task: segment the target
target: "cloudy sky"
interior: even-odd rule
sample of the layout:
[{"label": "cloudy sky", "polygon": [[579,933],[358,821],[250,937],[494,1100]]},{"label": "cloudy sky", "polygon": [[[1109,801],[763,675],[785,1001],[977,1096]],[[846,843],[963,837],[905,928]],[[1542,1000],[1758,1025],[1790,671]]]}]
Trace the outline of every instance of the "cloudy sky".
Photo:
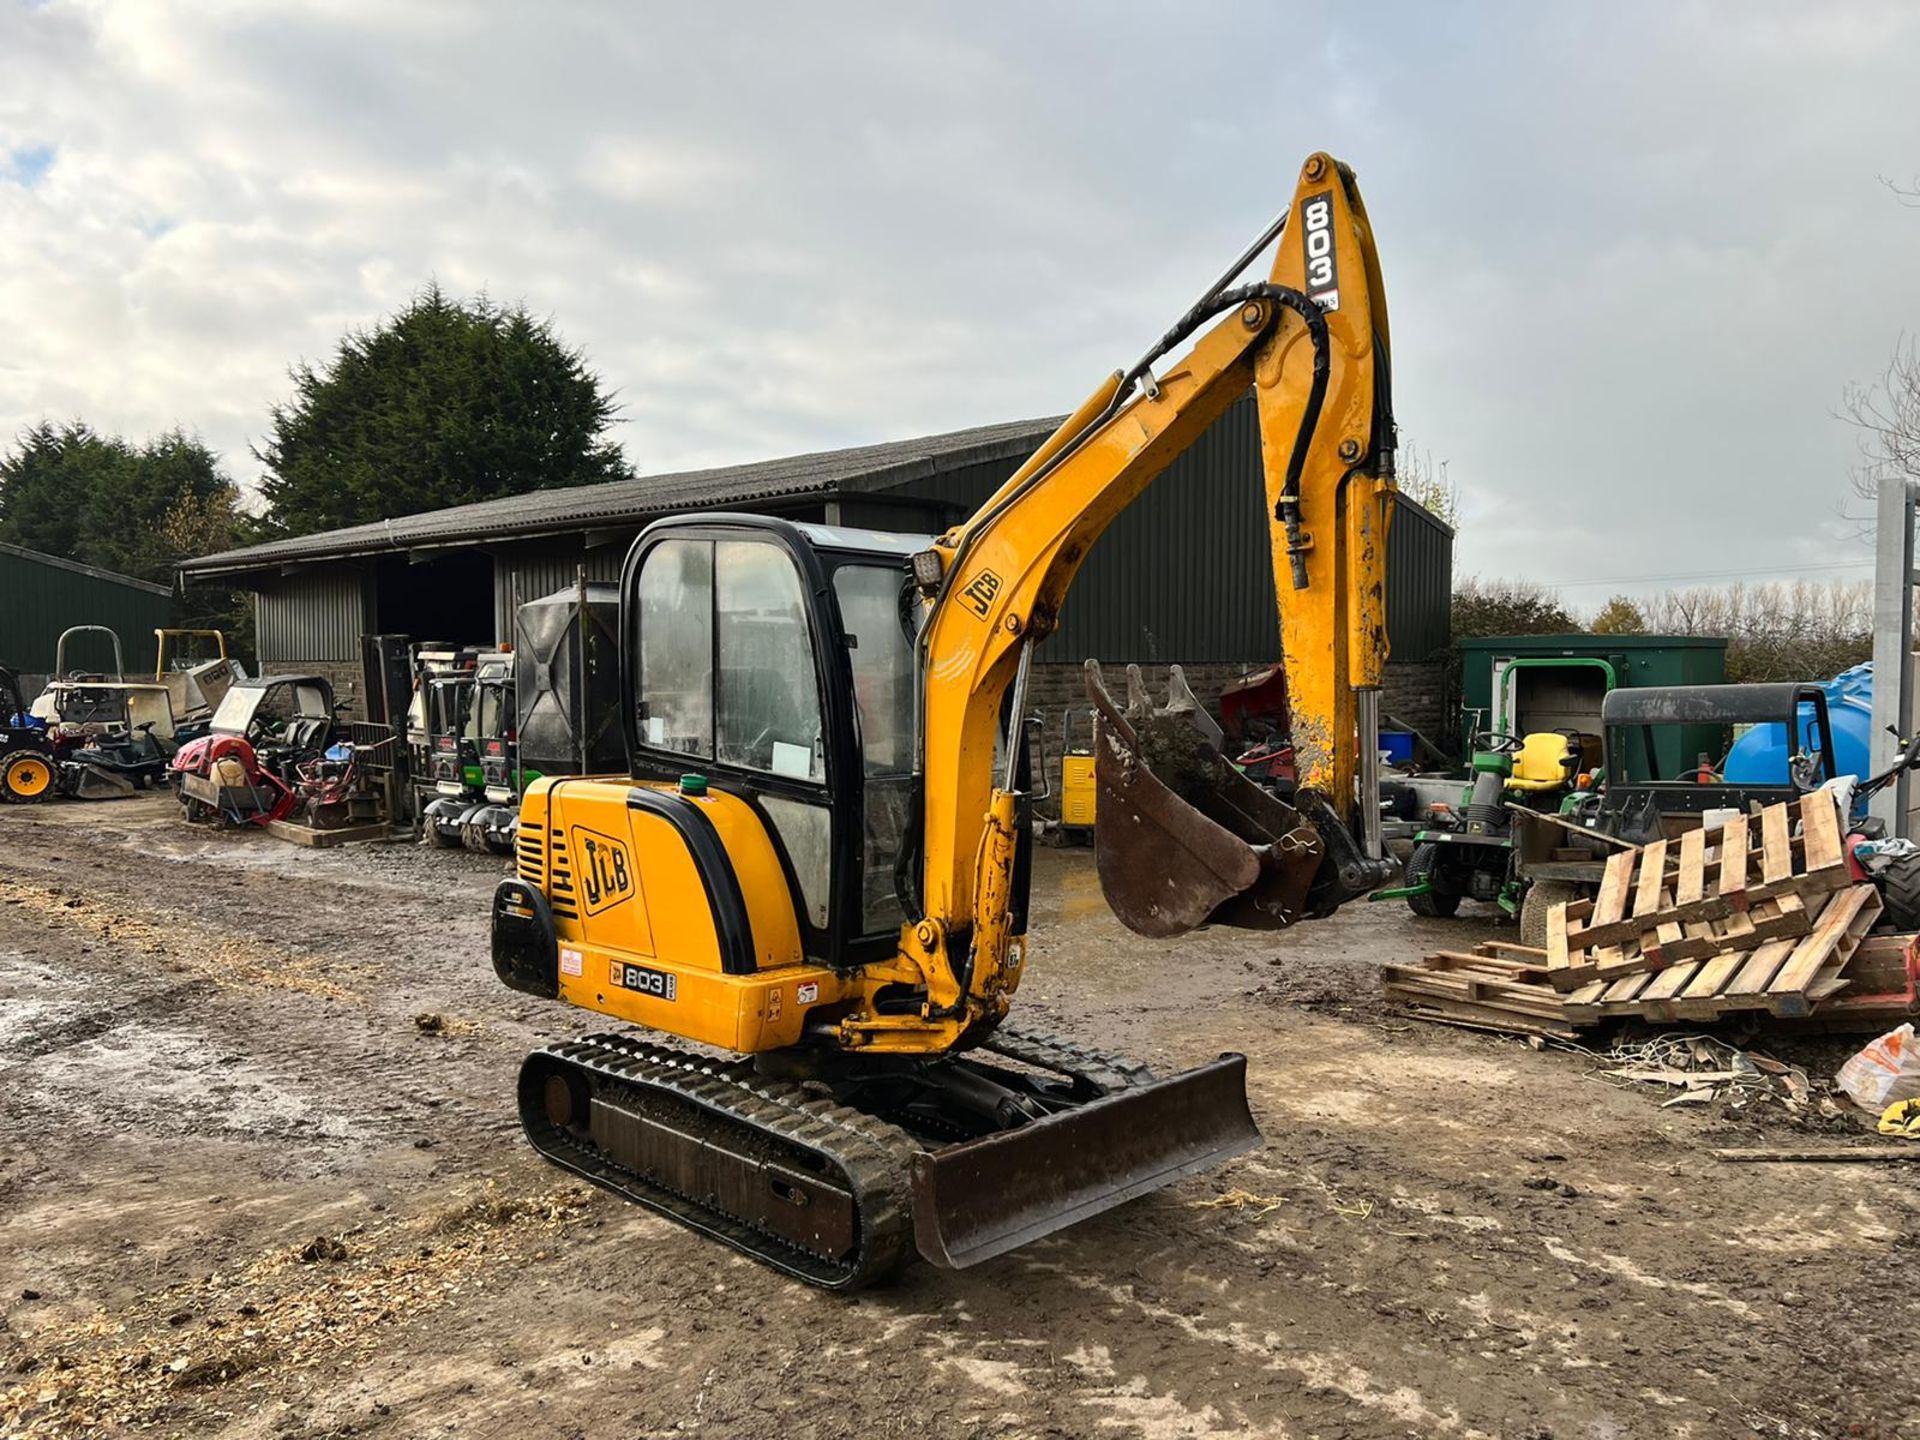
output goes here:
[{"label": "cloudy sky", "polygon": [[1882,183],[1920,173],[1920,7],[1908,3],[1302,4],[458,4],[427,0],[0,2],[0,443],[45,416],[141,435],[179,423],[204,435],[244,483],[258,471],[248,452],[295,359],[323,359],[345,327],[375,323],[425,281],[528,304],[584,350],[626,407],[618,438],[642,472],[743,460],[1062,411],[1146,345],[1282,203],[1304,154],[1326,147],[1357,168],[1376,227],[1392,305],[1397,409],[1411,442],[1447,465],[1464,498],[1460,570],[1556,580],[1576,606],[1709,571],[1865,575],[1862,545],[1839,516],[1856,441],[1834,412],[1920,322],[1920,217]]}]

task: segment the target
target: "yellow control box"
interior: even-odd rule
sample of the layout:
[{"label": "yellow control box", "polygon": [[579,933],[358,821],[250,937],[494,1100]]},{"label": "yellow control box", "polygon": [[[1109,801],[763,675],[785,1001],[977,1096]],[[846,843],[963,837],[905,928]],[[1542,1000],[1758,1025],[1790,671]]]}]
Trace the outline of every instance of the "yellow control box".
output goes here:
[{"label": "yellow control box", "polygon": [[1095,761],[1093,756],[1067,755],[1062,760],[1061,818],[1064,826],[1093,827],[1096,818]]}]

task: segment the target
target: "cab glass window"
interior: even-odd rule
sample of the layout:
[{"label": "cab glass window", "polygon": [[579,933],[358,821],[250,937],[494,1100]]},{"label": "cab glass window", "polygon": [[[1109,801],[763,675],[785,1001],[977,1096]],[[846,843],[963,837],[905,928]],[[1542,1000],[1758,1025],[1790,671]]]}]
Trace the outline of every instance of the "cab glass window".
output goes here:
[{"label": "cab glass window", "polygon": [[904,572],[898,567],[859,564],[842,566],[834,572],[834,584],[846,635],[860,725],[865,773],[870,776],[905,774],[912,770],[914,707],[914,644],[903,619]]},{"label": "cab glass window", "polygon": [[638,736],[645,745],[701,757],[713,756],[713,542],[702,540],[666,540],[649,549],[637,583],[636,596],[639,619]]},{"label": "cab glass window", "polygon": [[801,579],[790,556],[779,546],[757,541],[720,541],[715,544],[715,605],[718,669],[715,709],[717,758],[722,762],[794,779],[824,780],[824,747],[813,647]]}]

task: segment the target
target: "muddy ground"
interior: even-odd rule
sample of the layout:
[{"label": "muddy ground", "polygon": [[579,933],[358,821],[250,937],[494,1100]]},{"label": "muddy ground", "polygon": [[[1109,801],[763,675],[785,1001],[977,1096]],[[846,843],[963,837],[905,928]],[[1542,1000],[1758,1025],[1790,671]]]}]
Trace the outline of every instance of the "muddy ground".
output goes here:
[{"label": "muddy ground", "polygon": [[1165,945],[1129,936],[1107,916],[1085,852],[1042,852],[1023,1016],[1171,1067],[1245,1050],[1266,1147],[1226,1167],[964,1274],[916,1267],[896,1287],[847,1300],[814,1293],[543,1166],[518,1141],[509,1092],[523,1051],[591,1019],[500,988],[485,961],[484,902],[500,862],[389,845],[323,853],[185,829],[159,799],[0,812],[0,1434],[21,1435],[416,1436],[1046,1436],[1547,1437],[1920,1435],[1920,1166],[1723,1165],[1708,1147],[1809,1138],[1723,1111],[1661,1110],[1658,1094],[1606,1081],[1585,1056],[1394,1018],[1374,998],[1377,962],[1477,938],[1474,924],[1417,921],[1400,905],[1363,906],[1283,937],[1211,932]]}]

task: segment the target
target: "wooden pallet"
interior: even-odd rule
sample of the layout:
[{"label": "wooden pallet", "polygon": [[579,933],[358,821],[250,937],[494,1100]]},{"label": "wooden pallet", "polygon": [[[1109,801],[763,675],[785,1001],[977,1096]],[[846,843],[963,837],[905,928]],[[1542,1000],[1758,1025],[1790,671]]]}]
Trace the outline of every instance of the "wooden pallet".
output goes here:
[{"label": "wooden pallet", "polygon": [[1568,1017],[1566,1001],[1548,982],[1543,950],[1496,942],[1477,945],[1471,952],[1443,951],[1411,964],[1388,963],[1381,968],[1382,993],[1422,1018],[1469,1027],[1570,1040],[1578,1034]]},{"label": "wooden pallet", "polygon": [[1822,1006],[1851,986],[1847,967],[1865,943],[1870,957],[1881,955],[1886,944],[1864,940],[1882,908],[1877,891],[1863,883],[1831,897],[1809,933],[1613,979],[1592,981],[1569,994],[1556,989],[1546,951],[1498,942],[1476,946],[1471,952],[1443,951],[1410,964],[1391,963],[1381,967],[1382,994],[1405,1005],[1411,1014],[1452,1024],[1560,1039],[1573,1039],[1580,1029],[1631,1016],[1657,1023],[1716,1020],[1736,1011],[1763,1011],[1784,1019],[1819,1018]]},{"label": "wooden pallet", "polygon": [[1548,918],[1548,963],[1554,985],[1567,994],[1601,980],[1612,981],[1807,936],[1815,930],[1829,895],[1851,885],[1838,809],[1833,797],[1823,792],[1763,810],[1758,816],[1735,816],[1721,829],[1711,852],[1705,831],[1689,831],[1676,842],[1664,840],[1610,856],[1597,897],[1555,908]]},{"label": "wooden pallet", "polygon": [[1612,979],[1595,979],[1564,995],[1567,1018],[1579,1025],[1630,1015],[1657,1021],[1713,1021],[1732,1011],[1762,1009],[1781,1017],[1805,1017],[1849,983],[1842,973],[1881,912],[1880,898],[1872,886],[1862,883],[1831,897],[1810,932],[1802,937],[1769,940],[1749,950],[1738,949]]},{"label": "wooden pallet", "polygon": [[333,829],[319,829],[284,820],[269,821],[265,828],[270,835],[287,842],[309,848],[330,848],[350,843],[384,840],[391,835],[391,827],[384,822],[380,823]]}]

